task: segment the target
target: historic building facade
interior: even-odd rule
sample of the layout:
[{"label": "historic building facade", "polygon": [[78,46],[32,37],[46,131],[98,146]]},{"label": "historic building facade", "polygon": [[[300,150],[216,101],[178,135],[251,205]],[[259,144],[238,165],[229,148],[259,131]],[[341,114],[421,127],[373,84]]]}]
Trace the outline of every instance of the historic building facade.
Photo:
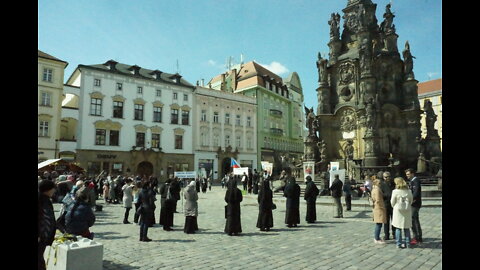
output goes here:
[{"label": "historic building facade", "polygon": [[[425,108],[426,102],[431,102],[431,106],[433,110],[437,117],[437,121],[435,122],[434,127],[438,130],[438,134],[440,138],[440,149],[443,147],[441,142],[442,138],[442,78],[438,79],[422,82],[418,83],[418,96],[421,108],[424,112],[427,109]],[[422,136],[424,139],[427,135],[426,114],[422,114],[421,122],[422,128]]]},{"label": "historic building facade", "polygon": [[194,163],[192,140],[192,123],[193,91],[195,87],[185,80],[178,74],[171,74],[156,70],[150,70],[134,65],[127,65],[110,60],[103,64],[93,65],[79,65],[67,81],[68,87],[78,87],[78,124],[76,128],[76,161],[91,174],[98,174],[101,170],[114,174],[124,173],[153,175],[163,179],[175,171],[193,171]]},{"label": "historic building facade", "polygon": [[58,157],[59,147],[59,141],[61,129],[61,106],[63,90],[64,70],[69,63],[38,50],[38,137],[38,162],[44,161],[48,159],[53,159]]},{"label": "historic building facade", "polygon": [[206,176],[211,176],[215,179],[219,179],[230,171],[231,157],[238,161],[242,167],[248,167],[252,169],[257,169],[256,138],[256,101],[254,98],[223,91],[197,86],[194,95],[195,100],[194,105],[193,119],[194,123],[193,140],[195,159],[195,171]]},{"label": "historic building facade", "polygon": [[[267,161],[274,164],[274,174],[278,174],[282,167],[282,159],[287,158],[291,160],[299,160],[303,153],[303,140],[301,132],[299,132],[298,127],[303,126],[303,122],[301,106],[298,100],[303,100],[300,81],[297,74],[290,76],[290,87],[297,90],[294,95],[290,92],[295,90],[292,90],[284,83],[282,78],[255,62],[253,61],[243,64],[237,65],[225,73],[219,75],[209,81],[208,86],[213,89],[245,95],[256,99],[257,107],[257,145],[256,149],[257,153],[257,168],[261,168],[261,161]],[[297,95],[295,100],[292,96]]]}]

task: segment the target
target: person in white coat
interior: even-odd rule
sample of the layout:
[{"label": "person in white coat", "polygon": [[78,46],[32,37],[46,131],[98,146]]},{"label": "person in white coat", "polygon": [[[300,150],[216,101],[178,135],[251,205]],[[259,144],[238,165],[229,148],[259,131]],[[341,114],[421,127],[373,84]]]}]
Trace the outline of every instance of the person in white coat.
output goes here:
[{"label": "person in white coat", "polygon": [[[413,195],[406,182],[402,177],[398,177],[394,179],[396,189],[392,191],[391,201],[390,201],[393,208],[392,224],[396,229],[395,233],[396,243],[397,248],[411,248],[410,241],[410,229],[412,226],[412,211],[411,204],[413,200]],[[402,229],[403,229],[405,237],[404,241],[402,241]]]},{"label": "person in white coat", "polygon": [[184,194],[185,201],[184,206],[185,219],[184,232],[188,234],[195,233],[198,229],[197,217],[198,215],[198,196],[197,192],[195,188],[196,182],[192,180],[189,185],[188,184],[186,188]]},{"label": "person in white coat", "polygon": [[132,182],[133,182],[131,178],[126,178],[126,182],[122,188],[123,194],[123,198],[122,200],[125,208],[126,208],[124,217],[123,224],[130,224],[129,220],[128,222],[129,212],[132,208],[133,194],[133,187]]}]

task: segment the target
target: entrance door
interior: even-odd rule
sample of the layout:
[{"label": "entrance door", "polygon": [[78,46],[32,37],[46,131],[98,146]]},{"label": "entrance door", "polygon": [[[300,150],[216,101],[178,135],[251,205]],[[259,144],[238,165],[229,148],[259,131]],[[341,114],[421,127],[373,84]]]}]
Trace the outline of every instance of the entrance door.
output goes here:
[{"label": "entrance door", "polygon": [[224,158],[222,162],[222,176],[223,178],[226,174],[230,173],[231,169],[231,158],[229,157],[225,158]]},{"label": "entrance door", "polygon": [[152,163],[148,162],[149,161],[146,161],[139,163],[137,167],[137,174],[143,177],[143,175],[146,175],[148,177],[152,175],[153,173],[153,167]]}]

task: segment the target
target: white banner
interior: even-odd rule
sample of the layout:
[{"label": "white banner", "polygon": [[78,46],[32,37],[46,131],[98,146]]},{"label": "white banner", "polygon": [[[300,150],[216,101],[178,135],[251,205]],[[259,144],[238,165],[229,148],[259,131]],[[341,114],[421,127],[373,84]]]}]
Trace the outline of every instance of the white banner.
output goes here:
[{"label": "white banner", "polygon": [[268,171],[266,172],[270,175],[272,175],[273,167],[273,163],[271,163],[267,161],[261,161],[262,171]]},{"label": "white banner", "polygon": [[183,171],[181,172],[174,172],[174,177],[177,177],[181,179],[184,178],[194,178],[192,179],[196,178],[196,172],[194,171]]},{"label": "white banner", "polygon": [[233,168],[233,174],[236,175],[243,175],[244,171],[245,173],[248,177],[248,169],[250,168],[246,167],[241,167],[243,168]]},{"label": "white banner", "polygon": [[330,179],[329,186],[330,188],[335,178],[335,175],[338,175],[340,180],[343,182],[341,183],[343,183],[345,179],[345,175],[346,171],[345,169],[341,169],[341,170],[330,171],[329,173],[330,175]]},{"label": "white banner", "polygon": [[334,171],[339,170],[340,165],[339,162],[330,162],[330,171]]}]

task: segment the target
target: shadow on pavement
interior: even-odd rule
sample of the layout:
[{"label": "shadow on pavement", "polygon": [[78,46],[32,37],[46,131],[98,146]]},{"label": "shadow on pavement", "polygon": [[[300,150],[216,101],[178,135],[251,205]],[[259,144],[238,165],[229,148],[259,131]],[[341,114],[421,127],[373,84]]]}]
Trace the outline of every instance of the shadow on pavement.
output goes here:
[{"label": "shadow on pavement", "polygon": [[295,228],[284,228],[276,229],[274,228],[270,229],[270,231],[275,232],[288,231],[292,232],[293,231],[303,231],[304,229],[297,227]]},{"label": "shadow on pavement", "polygon": [[419,245],[415,245],[414,248],[423,249],[442,249],[442,239],[436,238],[424,238],[423,241],[423,243]]},{"label": "shadow on pavement", "polygon": [[104,269],[119,269],[126,270],[139,269],[140,267],[135,266],[131,266],[124,264],[117,263],[105,260],[104,259],[103,264]]},{"label": "shadow on pavement", "polygon": [[277,233],[271,233],[276,231],[272,229],[270,229],[270,232],[261,232],[245,233],[241,233],[237,236],[249,236],[247,237],[256,236],[274,236],[279,234]]},{"label": "shadow on pavement", "polygon": [[116,239],[121,239],[130,238],[127,236],[109,236],[112,235],[119,234],[121,233],[113,232],[95,232],[93,229],[93,231],[95,234],[95,239],[105,239],[109,240]]},{"label": "shadow on pavement", "polygon": [[151,242],[176,242],[183,243],[190,242],[194,242],[197,240],[187,239],[189,240],[179,239],[169,239],[167,240],[154,240]]},{"label": "shadow on pavement", "polygon": [[344,217],[348,219],[349,218],[372,218],[371,216],[367,215],[367,213],[371,213],[371,211],[360,211],[360,212],[353,216],[348,217]]},{"label": "shadow on pavement", "polygon": [[321,222],[317,222],[314,224],[309,224],[304,227],[314,227],[318,228],[316,227],[321,228],[332,227],[334,226],[330,226],[318,224]]}]

